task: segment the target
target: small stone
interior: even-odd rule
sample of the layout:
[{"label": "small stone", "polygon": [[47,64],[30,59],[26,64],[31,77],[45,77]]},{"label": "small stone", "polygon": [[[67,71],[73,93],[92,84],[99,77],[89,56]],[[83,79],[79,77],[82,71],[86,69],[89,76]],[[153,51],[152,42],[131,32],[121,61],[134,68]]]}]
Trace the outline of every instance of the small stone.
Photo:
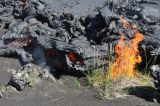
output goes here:
[{"label": "small stone", "polygon": [[4,97],[3,93],[1,91],[0,94],[0,98]]},{"label": "small stone", "polygon": [[108,29],[116,29],[116,25],[115,21],[112,21],[110,24]]},{"label": "small stone", "polygon": [[160,66],[158,65],[152,65],[150,69],[151,69],[151,74],[154,80],[155,87],[158,89],[160,88]]},{"label": "small stone", "polygon": [[26,83],[22,81],[19,81],[11,80],[9,84],[10,85],[14,87],[19,91],[22,91],[25,87]]}]

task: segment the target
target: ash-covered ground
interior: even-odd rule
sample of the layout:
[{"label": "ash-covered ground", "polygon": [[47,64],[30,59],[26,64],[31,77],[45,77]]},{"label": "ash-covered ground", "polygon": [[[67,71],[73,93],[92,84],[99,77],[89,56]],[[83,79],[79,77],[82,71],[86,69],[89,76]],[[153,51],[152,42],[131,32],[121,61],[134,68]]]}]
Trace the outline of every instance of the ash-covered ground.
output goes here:
[{"label": "ash-covered ground", "polygon": [[[134,37],[134,32],[129,29],[124,29],[120,23],[120,17],[123,16],[131,25],[135,23],[138,29],[144,36],[144,39],[139,46],[140,51],[143,61],[140,67],[144,68],[145,67],[149,68],[151,66],[153,78],[155,79],[155,84],[157,88],[160,87],[160,80],[159,55],[160,51],[159,47],[160,33],[160,0],[29,0],[25,1],[15,0],[0,0],[0,57],[6,57],[17,58],[21,64],[22,68],[13,73],[11,80],[5,81],[3,83],[11,85],[18,90],[23,90],[26,84],[30,82],[26,75],[32,72],[36,75],[41,75],[42,78],[48,77],[54,80],[48,73],[55,75],[58,73],[66,72],[70,75],[76,71],[84,72],[89,69],[91,70],[98,66],[105,65],[105,62],[110,55],[114,55],[114,47],[123,33],[125,36],[125,40],[128,41]],[[80,90],[79,96],[74,98],[74,94],[74,92],[67,94],[66,92],[62,98],[53,100],[54,101],[62,100],[58,105],[65,105],[61,103],[67,103],[69,105],[77,105],[75,101],[80,100],[78,105],[88,102],[81,102],[88,96],[83,96],[83,90]],[[150,105],[150,103],[143,101],[137,102],[137,98],[130,101],[120,102],[122,100],[117,100],[117,103],[106,101],[102,103],[102,101],[91,100],[90,105],[95,105],[96,103],[100,105],[107,105],[107,103],[111,105],[129,105],[129,102],[133,103],[136,102],[143,105]],[[33,96],[28,96],[22,100],[17,99],[13,100],[14,96],[8,99],[4,98],[2,101],[2,105],[11,105],[7,100],[11,100],[16,105],[21,103],[26,100],[27,102],[32,101],[32,97],[39,101],[48,100],[39,96],[39,98],[35,95]],[[26,72],[26,65],[31,63],[40,66],[38,73],[32,70]],[[35,91],[24,91],[24,96],[27,94],[31,94]],[[64,98],[68,98],[69,95],[73,96],[72,98],[63,102]],[[1,75],[11,76],[3,71]],[[35,88],[39,93],[42,92],[39,88]],[[41,102],[36,102],[37,104],[30,102],[32,105],[36,105]],[[2,81],[8,79],[2,76]],[[97,62],[95,64],[95,57],[98,57]],[[9,59],[2,58],[2,59],[6,61]],[[60,95],[59,90],[56,93]],[[23,95],[14,98],[23,97]],[[10,62],[14,62],[12,58]],[[20,73],[18,77],[16,73]],[[45,73],[41,70],[47,71]],[[82,75],[76,75],[80,77]],[[53,92],[55,90],[53,86]],[[89,96],[91,93],[87,93]],[[10,65],[8,65],[9,69]]]},{"label": "ash-covered ground", "polygon": [[[63,75],[58,81],[54,82],[50,80],[43,80],[35,86],[31,87],[26,87],[23,91],[17,92],[18,91],[11,92],[0,99],[0,105],[3,106],[52,106],[83,106],[81,105],[88,106],[107,106],[105,105],[114,106],[129,106],[127,105],[134,106],[159,106],[159,103],[149,101],[147,100],[146,102],[145,98],[141,98],[134,96],[130,96],[126,98],[122,98],[110,100],[103,100],[99,99],[98,94],[95,90],[91,89],[88,89],[88,88],[83,81],[83,78],[79,79],[81,80],[81,86],[77,88],[77,85],[75,84],[75,80],[77,80],[77,77],[70,76],[66,75]],[[2,86],[7,83],[10,80],[11,76],[6,70],[7,69],[13,69],[17,70],[21,67],[18,60],[17,59],[7,58],[0,57],[0,64],[1,68],[0,73],[0,86]]]}]

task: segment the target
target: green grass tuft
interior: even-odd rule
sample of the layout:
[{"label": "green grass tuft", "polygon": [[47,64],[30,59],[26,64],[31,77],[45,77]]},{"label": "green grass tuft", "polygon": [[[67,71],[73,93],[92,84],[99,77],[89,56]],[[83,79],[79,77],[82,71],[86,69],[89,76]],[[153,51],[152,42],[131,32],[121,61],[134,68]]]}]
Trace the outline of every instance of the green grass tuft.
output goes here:
[{"label": "green grass tuft", "polygon": [[[131,78],[124,76],[122,76],[116,79],[117,80],[112,80],[109,75],[110,71],[110,69],[108,69],[108,71],[101,68],[97,69],[96,69],[91,72],[88,72],[87,77],[88,84],[89,86],[94,88],[98,90],[101,98],[105,98],[110,99],[118,97],[125,97],[125,96],[133,94],[133,90],[132,88],[140,88],[135,90],[137,91],[134,91],[135,94],[135,92],[139,94],[140,95],[141,95],[140,90],[143,90],[144,87],[147,87],[146,92],[150,90],[151,91],[153,91],[154,88],[154,85],[151,78],[149,73],[141,74],[143,73],[139,73],[138,72],[137,77]],[[149,88],[153,88],[153,89],[149,89]],[[149,93],[148,95],[150,95]]]}]

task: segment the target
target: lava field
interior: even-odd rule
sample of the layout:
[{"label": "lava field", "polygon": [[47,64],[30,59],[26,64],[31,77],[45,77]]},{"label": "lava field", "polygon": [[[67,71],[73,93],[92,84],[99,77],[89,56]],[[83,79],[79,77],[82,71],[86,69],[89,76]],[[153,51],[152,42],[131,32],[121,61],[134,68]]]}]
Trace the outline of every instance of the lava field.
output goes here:
[{"label": "lava field", "polygon": [[[108,57],[115,56],[116,54],[114,49],[123,35],[123,41],[127,43],[132,42],[135,37],[137,32],[143,34],[143,39],[139,40],[136,45],[138,47],[134,48],[137,59],[141,55],[141,61],[135,60],[138,64],[138,68],[150,68],[153,77],[155,81],[155,85],[159,90],[160,86],[160,60],[159,62],[160,48],[160,0],[0,0],[0,56],[3,57],[17,58],[22,66],[22,69],[18,70],[23,72],[24,77],[27,72],[35,73],[32,69],[32,71],[27,69],[31,64],[40,66],[38,67],[39,73],[43,73],[43,69],[49,73],[54,75],[58,72],[65,71],[79,71],[85,74],[86,70],[92,70],[96,67],[104,66],[108,67],[107,63]],[[23,90],[27,81],[22,76],[18,77],[13,77],[8,84],[13,86],[19,90]],[[96,63],[94,62],[96,57]],[[128,52],[123,52],[124,54]],[[137,53],[139,53],[137,57]]]}]

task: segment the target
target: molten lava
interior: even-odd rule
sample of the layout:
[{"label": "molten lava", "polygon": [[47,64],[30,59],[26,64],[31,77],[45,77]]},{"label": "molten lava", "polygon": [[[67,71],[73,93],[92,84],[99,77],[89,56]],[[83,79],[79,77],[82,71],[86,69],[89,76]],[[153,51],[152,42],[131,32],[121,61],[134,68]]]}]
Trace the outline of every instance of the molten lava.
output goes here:
[{"label": "molten lava", "polygon": [[122,23],[124,28],[129,28],[135,32],[135,38],[129,41],[130,42],[125,42],[124,37],[121,37],[118,43],[115,47],[115,52],[117,55],[116,61],[112,64],[111,68],[111,72],[110,75],[112,79],[115,79],[123,75],[129,77],[134,77],[136,74],[135,68],[136,64],[141,62],[142,60],[141,61],[141,56],[139,54],[138,45],[143,39],[143,35],[139,32],[134,29],[135,28],[135,24],[133,29],[131,25],[130,27],[129,26],[128,22],[123,20],[121,20]]}]

